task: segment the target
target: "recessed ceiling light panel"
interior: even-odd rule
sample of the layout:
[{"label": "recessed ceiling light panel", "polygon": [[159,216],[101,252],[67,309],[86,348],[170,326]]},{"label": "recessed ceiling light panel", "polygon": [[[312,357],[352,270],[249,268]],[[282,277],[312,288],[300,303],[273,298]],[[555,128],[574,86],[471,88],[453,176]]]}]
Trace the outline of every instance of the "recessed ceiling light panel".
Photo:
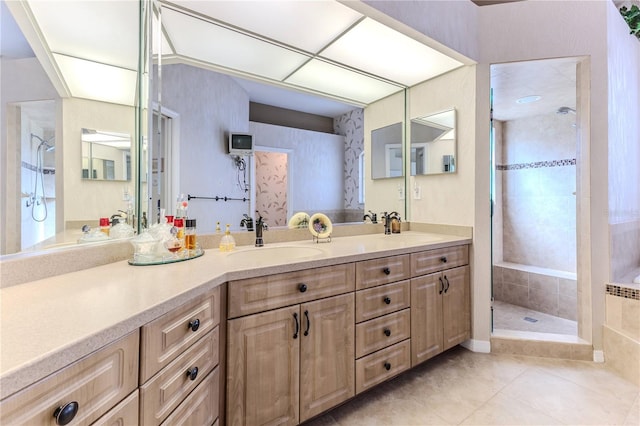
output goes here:
[{"label": "recessed ceiling light panel", "polygon": [[307,52],[316,53],[361,18],[361,14],[342,4],[335,1],[311,1],[272,0],[268,1],[176,1],[175,4],[183,6],[196,12],[277,41],[303,50]]},{"label": "recessed ceiling light panel", "polygon": [[280,81],[304,63],[309,57],[300,53],[281,47],[227,28],[168,9],[162,9],[162,21],[169,37],[172,42],[177,54],[231,69]]},{"label": "recessed ceiling light panel", "polygon": [[367,104],[397,92],[404,88],[399,86],[320,60],[314,59],[306,64],[285,80],[285,82],[323,93],[362,103]]},{"label": "recessed ceiling light panel", "polygon": [[370,18],[366,18],[324,50],[320,56],[330,59],[384,78],[408,86],[412,86],[463,65],[462,63],[439,52],[422,43],[376,21]]},{"label": "recessed ceiling light panel", "polygon": [[541,98],[541,96],[535,95],[530,95],[518,99],[517,98],[516,103],[521,104],[526,104],[536,102],[540,100]]}]

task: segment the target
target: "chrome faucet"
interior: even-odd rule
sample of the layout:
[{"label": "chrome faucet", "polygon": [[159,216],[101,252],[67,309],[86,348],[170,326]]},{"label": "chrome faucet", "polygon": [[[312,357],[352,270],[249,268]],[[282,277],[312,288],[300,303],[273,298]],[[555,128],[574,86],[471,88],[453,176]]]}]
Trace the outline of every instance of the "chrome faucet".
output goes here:
[{"label": "chrome faucet", "polygon": [[267,230],[268,228],[267,224],[264,221],[262,217],[256,209],[256,213],[258,217],[255,222],[255,228],[256,236],[255,247],[260,247],[264,246],[264,242],[262,236],[263,230]]},{"label": "chrome faucet", "polygon": [[372,212],[373,211],[369,210],[369,214],[365,214],[363,217],[363,220],[365,223],[368,218],[371,222],[371,223],[376,224],[377,222],[377,214]]},{"label": "chrome faucet", "polygon": [[254,230],[253,219],[246,214],[243,214],[243,218],[240,223],[241,228],[242,227],[246,227],[247,231],[252,231]]}]

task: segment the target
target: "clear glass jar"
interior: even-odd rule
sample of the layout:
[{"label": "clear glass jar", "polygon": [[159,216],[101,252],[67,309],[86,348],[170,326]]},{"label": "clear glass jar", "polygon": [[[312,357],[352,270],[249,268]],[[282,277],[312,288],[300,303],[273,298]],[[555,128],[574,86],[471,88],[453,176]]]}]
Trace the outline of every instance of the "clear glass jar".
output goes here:
[{"label": "clear glass jar", "polygon": [[194,254],[197,246],[196,235],[196,219],[186,219],[186,223],[184,232],[185,234],[185,247],[189,252],[189,254]]}]

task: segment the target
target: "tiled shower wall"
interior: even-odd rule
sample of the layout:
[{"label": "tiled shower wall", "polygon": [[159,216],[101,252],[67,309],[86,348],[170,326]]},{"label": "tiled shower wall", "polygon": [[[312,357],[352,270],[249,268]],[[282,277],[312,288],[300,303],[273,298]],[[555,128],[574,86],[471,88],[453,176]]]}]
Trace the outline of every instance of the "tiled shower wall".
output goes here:
[{"label": "tiled shower wall", "polygon": [[493,294],[495,299],[501,301],[509,303],[570,320],[577,321],[577,280],[568,276],[561,277],[544,273],[544,271],[532,272],[515,267],[495,265],[493,271]]},{"label": "tiled shower wall", "polygon": [[364,149],[364,140],[363,109],[358,108],[334,119],[334,129],[336,134],[345,136],[344,171],[344,196],[345,222],[355,222],[363,220],[364,204],[359,202],[358,196],[359,188],[359,157]]},{"label": "tiled shower wall", "polygon": [[496,179],[502,182],[503,261],[575,273],[576,267],[576,144],[575,114],[560,115],[551,113],[530,118],[511,120],[503,123],[502,164],[497,164]]}]

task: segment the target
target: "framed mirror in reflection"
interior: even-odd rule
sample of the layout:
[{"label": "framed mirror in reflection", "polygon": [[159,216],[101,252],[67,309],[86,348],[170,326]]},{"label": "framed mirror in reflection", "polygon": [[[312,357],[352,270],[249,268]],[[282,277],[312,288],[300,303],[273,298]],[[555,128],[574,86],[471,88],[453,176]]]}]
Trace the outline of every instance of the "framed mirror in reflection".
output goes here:
[{"label": "framed mirror in reflection", "polygon": [[410,167],[412,176],[419,175],[450,173],[456,172],[456,118],[455,109],[448,110],[412,119],[410,127],[410,142],[411,156]]},{"label": "framed mirror in reflection", "polygon": [[371,161],[371,178],[375,179],[399,177],[403,177],[402,123],[398,122],[381,128],[375,129],[371,131],[371,144],[372,148]]},{"label": "framed mirror in reflection", "polygon": [[131,134],[82,128],[81,136],[82,142],[82,178],[93,180],[130,181],[132,176],[131,151]]}]

